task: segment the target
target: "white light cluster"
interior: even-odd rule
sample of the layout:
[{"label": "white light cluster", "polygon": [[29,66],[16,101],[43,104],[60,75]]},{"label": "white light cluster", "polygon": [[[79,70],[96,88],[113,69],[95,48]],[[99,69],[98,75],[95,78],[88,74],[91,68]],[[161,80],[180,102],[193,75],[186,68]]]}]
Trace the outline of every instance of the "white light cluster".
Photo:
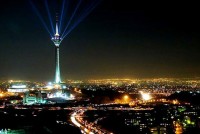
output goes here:
[{"label": "white light cluster", "polygon": [[12,88],[26,88],[26,85],[12,85]]},{"label": "white light cluster", "polygon": [[73,100],[74,99],[74,95],[70,94],[69,97],[66,93],[56,92],[57,93],[50,94],[49,93],[48,98],[62,98],[68,100]]},{"label": "white light cluster", "polygon": [[149,93],[145,93],[142,91],[140,91],[141,94],[143,99],[146,100],[150,100],[151,98],[150,94]]},{"label": "white light cluster", "polygon": [[28,89],[7,89],[8,92],[23,92],[30,91]]}]

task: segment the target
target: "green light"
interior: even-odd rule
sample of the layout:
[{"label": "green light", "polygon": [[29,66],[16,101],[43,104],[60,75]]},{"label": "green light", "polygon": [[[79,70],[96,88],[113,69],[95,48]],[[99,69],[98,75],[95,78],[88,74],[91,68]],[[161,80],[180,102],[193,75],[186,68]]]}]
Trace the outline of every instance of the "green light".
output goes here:
[{"label": "green light", "polygon": [[183,107],[182,108],[178,108],[178,111],[181,112],[185,111],[187,109]]},{"label": "green light", "polygon": [[191,124],[191,122],[189,119],[187,120],[186,121],[187,124]]}]

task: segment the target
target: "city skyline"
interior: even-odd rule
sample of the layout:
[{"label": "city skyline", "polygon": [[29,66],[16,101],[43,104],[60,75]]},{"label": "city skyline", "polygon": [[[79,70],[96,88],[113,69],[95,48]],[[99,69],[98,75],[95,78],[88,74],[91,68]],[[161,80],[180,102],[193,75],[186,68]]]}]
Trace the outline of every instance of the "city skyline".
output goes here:
[{"label": "city skyline", "polygon": [[[61,56],[60,54],[62,79],[81,79],[104,78],[143,78],[166,77],[200,77],[200,64],[198,60],[200,57],[200,53],[198,53],[200,40],[199,39],[199,25],[197,4],[191,2],[187,3],[180,3],[164,2],[156,3],[150,2],[146,3],[140,2],[132,3],[127,0],[122,2],[112,0],[108,1],[102,1],[63,41],[61,45]],[[26,0],[18,1],[10,0],[1,5],[1,9],[0,33],[1,37],[0,44],[0,78],[11,79],[9,78],[48,81],[54,81],[54,46],[45,29],[35,14],[31,10],[30,4]]]}]

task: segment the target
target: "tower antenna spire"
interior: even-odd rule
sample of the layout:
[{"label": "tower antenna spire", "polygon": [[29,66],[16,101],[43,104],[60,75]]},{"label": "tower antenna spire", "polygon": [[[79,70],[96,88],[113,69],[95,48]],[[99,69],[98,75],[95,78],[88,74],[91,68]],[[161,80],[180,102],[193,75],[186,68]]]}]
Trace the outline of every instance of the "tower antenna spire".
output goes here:
[{"label": "tower antenna spire", "polygon": [[59,36],[59,29],[58,31],[59,27],[58,29],[59,20],[58,13],[56,13],[56,30],[55,37],[56,35]]}]

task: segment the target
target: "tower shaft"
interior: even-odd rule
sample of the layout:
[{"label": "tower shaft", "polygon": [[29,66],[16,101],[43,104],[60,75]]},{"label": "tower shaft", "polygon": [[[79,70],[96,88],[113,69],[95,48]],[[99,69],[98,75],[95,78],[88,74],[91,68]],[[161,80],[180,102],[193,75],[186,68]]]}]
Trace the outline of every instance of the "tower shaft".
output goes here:
[{"label": "tower shaft", "polygon": [[58,83],[56,84],[61,83],[60,73],[60,69],[59,56],[59,46],[56,46],[55,49],[55,58],[56,56],[55,63],[56,67],[54,68],[56,68],[55,73],[55,83]]},{"label": "tower shaft", "polygon": [[55,46],[55,83],[57,84],[61,83],[60,70],[60,65],[59,61],[60,63],[59,58],[59,47],[62,40],[62,39],[59,34],[59,30],[57,29],[59,29],[58,22],[58,18],[56,21],[56,25],[55,29],[56,27],[56,32],[54,36],[53,38],[52,36],[52,41],[54,42]]}]

